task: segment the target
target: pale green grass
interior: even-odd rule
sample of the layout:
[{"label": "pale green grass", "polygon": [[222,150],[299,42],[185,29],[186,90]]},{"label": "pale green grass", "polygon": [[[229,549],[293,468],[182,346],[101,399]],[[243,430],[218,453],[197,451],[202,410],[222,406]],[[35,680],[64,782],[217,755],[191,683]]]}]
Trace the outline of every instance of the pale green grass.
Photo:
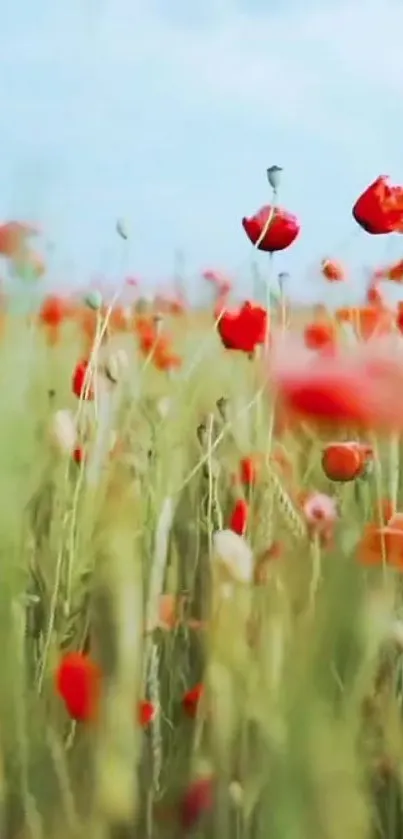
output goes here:
[{"label": "pale green grass", "polygon": [[[1,646],[0,719],[0,835],[6,839],[126,839],[176,839],[184,833],[170,813],[194,775],[206,764],[216,777],[215,807],[194,829],[194,836],[221,839],[396,839],[402,835],[401,787],[403,749],[401,711],[401,657],[388,638],[388,622],[400,612],[400,579],[361,571],[354,560],[354,546],[377,498],[374,480],[338,491],[342,513],[333,550],[320,557],[320,578],[312,609],[309,597],[315,551],[303,531],[285,480],[267,456],[259,487],[251,495],[252,518],[247,537],[257,558],[273,538],[284,543],[284,556],[273,563],[265,586],[236,589],[219,620],[209,621],[214,584],[211,573],[213,531],[227,523],[235,493],[230,479],[242,454],[270,449],[271,394],[258,395],[262,384],[259,363],[223,352],[213,332],[190,330],[181,335],[185,369],[172,379],[141,364],[129,344],[130,377],[117,387],[116,431],[125,439],[126,452],[100,470],[95,481],[50,449],[47,426],[56,408],[77,407],[70,390],[71,373],[79,352],[79,337],[67,333],[61,345],[49,352],[39,334],[10,322],[0,347],[0,630]],[[104,670],[107,688],[100,726],[86,728],[69,722],[54,688],[54,671],[61,648],[82,649],[87,643]],[[335,492],[320,470],[320,441],[302,432],[285,438],[299,487]],[[154,619],[160,592],[189,593],[189,614],[207,621],[208,629],[142,632],[146,618]],[[195,722],[185,719],[180,703],[183,693],[206,675],[211,714],[203,704]],[[159,703],[159,715],[146,733],[134,726],[133,706],[140,695]],[[216,406],[220,396],[229,400],[225,421]],[[254,648],[246,643],[251,619],[257,632]],[[170,397],[169,411],[161,416],[160,398]],[[389,481],[387,451],[381,481]]]}]

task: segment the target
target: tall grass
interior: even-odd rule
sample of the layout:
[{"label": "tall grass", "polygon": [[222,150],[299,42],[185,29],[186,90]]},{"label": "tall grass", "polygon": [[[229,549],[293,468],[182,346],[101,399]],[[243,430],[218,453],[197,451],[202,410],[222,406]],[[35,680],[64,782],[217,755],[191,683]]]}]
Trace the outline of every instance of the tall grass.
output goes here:
[{"label": "tall grass", "polygon": [[[274,441],[271,393],[263,393],[259,362],[225,353],[215,337],[190,325],[180,336],[185,369],[172,378],[143,365],[128,340],[129,368],[116,385],[102,383],[97,416],[92,405],[82,405],[82,422],[89,422],[94,438],[90,460],[79,466],[51,444],[49,428],[56,409],[78,408],[70,386],[80,336],[66,331],[60,344],[49,350],[40,332],[10,318],[0,346],[0,389],[0,628],[2,668],[0,686],[0,835],[12,839],[84,839],[165,838],[187,835],[178,807],[196,777],[212,777],[213,800],[188,831],[196,836],[223,839],[397,839],[403,831],[401,796],[403,745],[401,714],[401,653],[391,630],[399,616],[401,584],[397,574],[365,571],[356,564],[355,545],[376,504],[380,480],[386,494],[391,480],[398,500],[402,499],[399,440],[380,450],[380,473],[337,492],[341,512],[332,549],[325,551],[307,533],[287,477],[271,456]],[[246,491],[251,511],[246,537],[256,562],[274,539],[282,544],[282,554],[268,565],[264,584],[254,585],[221,578],[213,535],[227,525],[238,487],[233,482],[240,456],[252,451],[264,453],[258,486]],[[54,674],[63,649],[85,650],[101,665],[105,681],[100,718],[91,725],[71,722],[56,691]],[[314,489],[336,494],[320,467],[321,441],[302,428],[282,439],[298,490]],[[186,596],[182,617],[171,630],[159,626],[159,602],[163,593]],[[195,718],[189,719],[181,708],[184,692],[202,680],[207,686]],[[138,726],[133,707],[144,696],[153,702],[158,712],[146,730]],[[104,441],[113,426],[122,445],[112,458]]]}]

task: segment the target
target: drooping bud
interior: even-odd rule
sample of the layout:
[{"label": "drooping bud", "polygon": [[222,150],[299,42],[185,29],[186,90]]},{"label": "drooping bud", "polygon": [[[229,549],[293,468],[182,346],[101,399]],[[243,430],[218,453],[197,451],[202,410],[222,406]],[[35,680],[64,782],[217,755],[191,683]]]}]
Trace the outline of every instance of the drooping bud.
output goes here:
[{"label": "drooping bud", "polygon": [[116,231],[120,237],[124,240],[128,240],[128,233],[127,226],[124,220],[119,218],[116,224]]}]

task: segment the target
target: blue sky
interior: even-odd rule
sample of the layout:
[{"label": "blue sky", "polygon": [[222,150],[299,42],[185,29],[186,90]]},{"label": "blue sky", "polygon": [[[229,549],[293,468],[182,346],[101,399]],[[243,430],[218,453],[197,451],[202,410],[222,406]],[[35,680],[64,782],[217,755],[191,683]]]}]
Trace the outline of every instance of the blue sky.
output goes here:
[{"label": "blue sky", "polygon": [[[354,226],[350,208],[357,194],[379,174],[390,174],[395,182],[403,182],[403,53],[401,46],[403,7],[401,0],[206,0],[202,3],[182,0],[12,0],[2,11],[0,33],[0,132],[2,156],[0,171],[0,216],[41,221],[50,244],[49,277],[55,283],[78,283],[101,271],[114,279],[122,270],[142,276],[150,283],[165,281],[173,271],[176,250],[183,251],[188,276],[209,265],[227,270],[245,284],[253,254],[239,221],[257,209],[270,197],[264,171],[274,162],[285,167],[280,202],[301,217],[303,230],[297,245],[275,260],[275,271],[290,271],[293,294],[308,298],[320,294],[315,268],[322,256],[335,254],[356,266],[403,255],[399,238],[373,240]],[[114,231],[117,217],[126,217],[131,238],[124,250]],[[257,257],[262,270],[267,272],[267,257]]]}]

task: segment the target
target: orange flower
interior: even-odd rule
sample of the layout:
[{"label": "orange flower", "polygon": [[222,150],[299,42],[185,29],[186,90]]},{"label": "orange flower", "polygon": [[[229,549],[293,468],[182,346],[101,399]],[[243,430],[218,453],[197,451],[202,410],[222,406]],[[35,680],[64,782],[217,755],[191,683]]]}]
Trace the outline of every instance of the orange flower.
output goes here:
[{"label": "orange flower", "polygon": [[336,320],[339,322],[346,322],[352,324],[358,332],[358,336],[365,340],[377,336],[385,335],[390,333],[394,324],[394,313],[390,310],[384,307],[369,305],[368,306],[359,308],[357,307],[343,308],[336,311]]},{"label": "orange flower", "polygon": [[337,282],[346,279],[345,272],[341,264],[333,260],[324,259],[321,264],[321,270],[324,277],[330,282]]},{"label": "orange flower", "polygon": [[[188,598],[184,595],[177,595],[167,593],[160,595],[157,619],[155,625],[146,626],[146,631],[151,632],[157,628],[166,631],[174,630],[182,621],[182,617],[183,609]],[[190,629],[201,629],[206,625],[201,621],[195,618],[190,618],[183,622]]]},{"label": "orange flower", "polygon": [[366,464],[373,453],[371,447],[360,444],[356,442],[345,442],[343,443],[331,443],[327,445],[323,451],[322,460],[322,467],[324,472],[329,479],[333,481],[344,482],[351,481],[363,474]]},{"label": "orange flower", "polygon": [[153,362],[156,369],[167,372],[178,369],[182,366],[182,360],[180,356],[157,343],[153,356]]},{"label": "orange flower", "polygon": [[120,306],[115,306],[110,313],[109,320],[109,324],[112,332],[127,332],[131,325],[131,318],[128,314],[124,307]]},{"label": "orange flower", "polygon": [[368,305],[383,308],[385,308],[384,300],[380,291],[376,283],[372,281],[367,290],[366,299]]},{"label": "orange flower", "polygon": [[378,270],[375,275],[376,279],[382,279],[391,281],[399,283],[403,281],[403,260],[399,260],[399,261],[389,266],[385,266],[385,267]]},{"label": "orange flower", "polygon": [[94,343],[97,327],[97,312],[94,310],[87,307],[78,307],[76,313],[77,320],[86,340],[86,344],[90,347]]},{"label": "orange flower", "polygon": [[[392,521],[383,527],[370,524],[366,526],[361,540],[357,549],[357,558],[360,563],[366,566],[375,566],[382,565],[384,556],[386,563],[400,570],[403,570],[403,526],[393,526]],[[398,525],[397,521],[394,525]]]},{"label": "orange flower", "polygon": [[314,322],[307,325],[304,330],[304,340],[306,348],[313,350],[332,350],[336,341],[336,337],[335,330],[332,324],[323,322]]},{"label": "orange flower", "polygon": [[273,562],[281,557],[283,552],[283,546],[279,541],[274,541],[271,545],[258,556],[254,569],[254,577],[253,577],[255,585],[263,585],[267,582],[269,569]]}]

